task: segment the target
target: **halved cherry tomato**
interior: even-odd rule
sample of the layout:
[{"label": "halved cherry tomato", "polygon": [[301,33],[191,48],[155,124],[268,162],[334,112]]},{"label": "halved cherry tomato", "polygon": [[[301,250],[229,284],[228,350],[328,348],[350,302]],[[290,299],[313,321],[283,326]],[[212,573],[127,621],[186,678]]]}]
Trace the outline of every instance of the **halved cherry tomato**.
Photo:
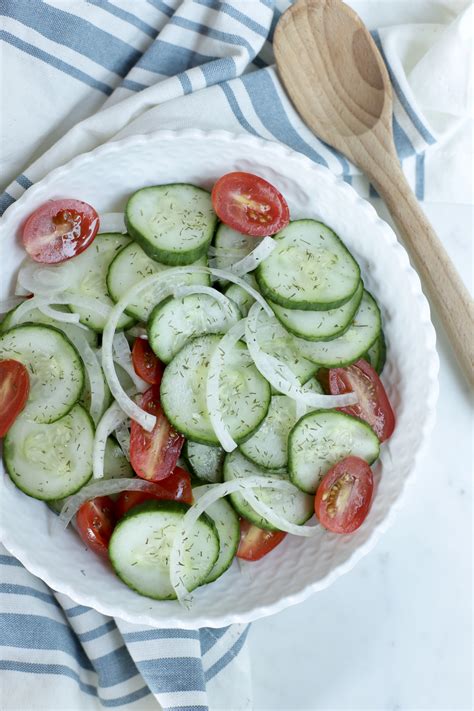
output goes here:
[{"label": "halved cherry tomato", "polygon": [[116,514],[118,520],[132,508],[148,500],[167,500],[180,501],[191,505],[193,500],[190,476],[183,468],[176,467],[173,473],[166,479],[155,485],[157,490],[152,492],[130,491],[121,492],[116,502]]},{"label": "halved cherry tomato", "polygon": [[31,214],[24,225],[22,238],[26,251],[33,260],[43,263],[58,263],[69,259],[84,251],[93,241],[99,229],[99,216],[93,207],[86,203],[75,199],[61,199],[48,201]]},{"label": "halved cherry tomato", "polygon": [[216,181],[212,191],[212,202],[214,209],[220,220],[234,229],[242,233],[253,236],[263,236],[275,234],[289,223],[289,209],[285,199],[275,187],[259,176],[244,172],[232,172],[223,176]]},{"label": "halved cherry tomato", "polygon": [[116,522],[115,505],[113,500],[107,496],[101,496],[86,502],[80,507],[76,517],[76,521],[79,533],[83,541],[95,552],[104,558],[108,558],[108,545]]},{"label": "halved cherry tomato", "polygon": [[4,360],[0,362],[0,437],[4,437],[27,402],[30,384],[28,371],[22,363],[14,360]]},{"label": "halved cherry tomato", "polygon": [[154,353],[146,339],[137,337],[134,342],[132,350],[132,361],[136,374],[151,385],[159,385],[162,378],[164,366]]},{"label": "halved cherry tomato", "polygon": [[351,392],[355,392],[359,398],[356,405],[340,408],[343,412],[353,415],[367,422],[372,428],[381,442],[387,440],[393,432],[395,427],[395,417],[385,389],[378,375],[372,366],[362,359],[347,367],[331,369],[328,375],[328,385],[330,394],[339,394]]},{"label": "halved cherry tomato", "polygon": [[250,561],[256,561],[262,558],[279,545],[286,535],[286,533],[281,531],[272,531],[264,530],[251,523],[242,517],[240,520],[240,541],[236,555],[240,558]]},{"label": "halved cherry tomato", "polygon": [[142,478],[152,481],[160,481],[167,478],[174,470],[185,440],[183,436],[177,433],[166,418],[160,406],[159,387],[153,386],[142,394],[139,405],[149,413],[155,415],[157,419],[154,428],[150,433],[143,429],[136,421],[132,420],[130,439],[130,462],[136,474]]},{"label": "halved cherry tomato", "polygon": [[372,471],[366,461],[357,457],[351,456],[339,462],[329,470],[322,480],[318,488],[315,499],[315,512],[321,524],[330,531],[337,533],[350,533],[356,530],[364,521],[368,513],[372,499],[373,491],[373,480]]}]

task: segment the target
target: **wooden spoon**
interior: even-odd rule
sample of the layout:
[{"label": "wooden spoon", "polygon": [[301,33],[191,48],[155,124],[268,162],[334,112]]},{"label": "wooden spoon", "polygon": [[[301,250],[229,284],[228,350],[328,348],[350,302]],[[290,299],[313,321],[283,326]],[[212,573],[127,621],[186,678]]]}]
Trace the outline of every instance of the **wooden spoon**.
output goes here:
[{"label": "wooden spoon", "polygon": [[274,48],[278,71],[289,95],[304,120],[317,136],[345,155],[365,172],[388,206],[433,305],[443,323],[455,353],[470,385],[474,387],[474,311],[472,299],[457,273],[444,248],[421,209],[402,172],[395,149],[392,132],[392,90],[386,66],[368,30],[353,10],[339,0],[301,0],[286,11],[278,23],[274,38]]}]

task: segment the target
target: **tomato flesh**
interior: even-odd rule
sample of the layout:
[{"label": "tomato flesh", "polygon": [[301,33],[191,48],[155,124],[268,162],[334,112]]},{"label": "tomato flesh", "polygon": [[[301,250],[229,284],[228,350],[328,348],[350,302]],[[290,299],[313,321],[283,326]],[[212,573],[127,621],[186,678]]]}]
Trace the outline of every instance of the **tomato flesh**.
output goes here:
[{"label": "tomato flesh", "polygon": [[154,428],[150,433],[143,429],[136,421],[132,420],[130,439],[130,464],[139,477],[152,481],[160,481],[170,476],[174,470],[185,440],[183,436],[177,433],[166,418],[160,406],[159,393],[159,387],[153,386],[142,394],[139,404],[144,410],[156,417],[156,423]]},{"label": "tomato flesh", "polygon": [[251,523],[242,517],[240,520],[240,541],[236,555],[240,558],[249,561],[257,561],[266,555],[282,542],[287,533],[280,531],[272,531],[264,530]]},{"label": "tomato flesh", "polygon": [[232,172],[223,176],[216,181],[212,191],[212,201],[214,209],[220,220],[235,230],[248,235],[259,237],[274,234],[285,227],[289,221],[289,209],[285,199],[275,187],[259,176],[244,172]]},{"label": "tomato flesh", "polygon": [[343,534],[352,532],[359,528],[367,516],[372,499],[374,486],[372,471],[366,461],[358,457],[350,456],[339,462],[330,469],[322,480],[318,488],[315,499],[315,512],[321,524],[329,531]]},{"label": "tomato flesh", "polygon": [[31,214],[24,225],[22,237],[24,246],[28,254],[33,260],[43,263],[57,263],[65,261],[84,251],[93,241],[99,229],[99,216],[93,207],[86,203],[75,199],[49,200]]},{"label": "tomato flesh", "polygon": [[357,417],[368,423],[372,428],[382,443],[393,434],[395,426],[395,416],[385,389],[377,373],[369,363],[362,359],[347,367],[331,369],[328,374],[328,386],[330,394],[338,394],[354,392],[358,395],[358,401],[355,405],[339,408],[341,411]]},{"label": "tomato flesh", "polygon": [[191,505],[193,500],[190,476],[183,468],[176,467],[173,473],[166,479],[155,485],[157,490],[144,492],[138,491],[126,491],[121,493],[116,502],[116,512],[117,520],[121,518],[132,508],[148,500],[166,500],[179,501]]},{"label": "tomato flesh", "polygon": [[115,505],[113,500],[107,496],[101,496],[86,502],[80,507],[76,517],[76,521],[79,533],[86,545],[103,558],[108,558],[108,546],[116,521]]},{"label": "tomato flesh", "polygon": [[22,363],[14,360],[4,360],[0,362],[0,438],[5,436],[17,417],[24,408],[28,398],[30,385],[29,376],[27,369]]},{"label": "tomato flesh", "polygon": [[136,374],[151,385],[160,385],[164,369],[164,366],[154,353],[146,339],[141,338],[137,338],[133,344],[132,353],[132,361]]}]

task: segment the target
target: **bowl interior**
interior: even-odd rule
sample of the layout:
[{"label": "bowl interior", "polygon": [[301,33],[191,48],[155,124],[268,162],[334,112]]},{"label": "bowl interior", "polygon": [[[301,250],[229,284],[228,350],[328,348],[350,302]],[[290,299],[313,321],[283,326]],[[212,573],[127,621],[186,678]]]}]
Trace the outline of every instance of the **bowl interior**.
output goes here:
[{"label": "bowl interior", "polygon": [[[375,469],[377,491],[371,511],[363,526],[351,536],[340,536],[320,530],[313,539],[288,537],[271,555],[256,564],[234,565],[219,581],[197,591],[192,609],[187,611],[174,602],[157,602],[137,595],[121,583],[101,560],[87,550],[72,530],[60,532],[55,515],[43,503],[27,497],[14,487],[2,468],[0,504],[0,530],[5,546],[32,571],[55,589],[66,594],[79,603],[92,606],[102,612],[142,624],[189,627],[220,626],[236,621],[249,621],[283,608],[330,584],[337,577],[351,568],[373,545],[386,526],[400,497],[430,426],[436,398],[437,358],[427,302],[422,295],[418,278],[390,228],[378,218],[372,207],[331,173],[281,145],[245,136],[222,133],[182,132],[160,132],[109,144],[56,170],[32,188],[8,210],[0,225],[3,277],[0,299],[12,293],[16,272],[24,254],[19,241],[19,228],[26,217],[48,198],[73,197],[87,201],[100,212],[123,210],[128,195],[142,186],[173,182],[189,182],[210,188],[217,177],[233,169],[257,173],[277,186],[289,203],[292,218],[311,217],[321,220],[335,230],[358,259],[366,287],[373,293],[381,307],[388,352],[383,379],[397,415],[397,427],[389,443],[385,444]],[[417,383],[409,376],[417,365]]]}]

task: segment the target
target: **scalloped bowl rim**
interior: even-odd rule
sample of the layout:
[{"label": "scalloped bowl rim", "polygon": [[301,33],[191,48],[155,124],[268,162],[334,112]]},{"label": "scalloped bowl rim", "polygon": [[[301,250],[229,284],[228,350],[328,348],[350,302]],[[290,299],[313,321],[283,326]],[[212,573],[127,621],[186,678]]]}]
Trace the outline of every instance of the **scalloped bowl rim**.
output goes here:
[{"label": "scalloped bowl rim", "polygon": [[245,134],[236,134],[225,131],[204,131],[196,129],[184,129],[179,131],[159,130],[152,133],[132,136],[109,142],[89,152],[81,154],[54,170],[27,190],[18,200],[9,207],[0,221],[0,237],[10,229],[16,230],[16,221],[36,194],[47,192],[49,185],[62,175],[90,161],[99,160],[104,155],[125,149],[130,145],[147,144],[163,141],[204,141],[231,142],[235,145],[245,146],[258,155],[259,150],[271,151],[276,159],[289,160],[329,182],[342,197],[342,192],[362,211],[369,222],[375,223],[385,249],[390,249],[404,267],[412,298],[416,301],[428,359],[425,370],[429,387],[426,396],[426,418],[421,426],[420,445],[413,454],[410,469],[395,500],[382,520],[376,524],[365,542],[351,553],[349,558],[336,566],[319,580],[303,585],[298,592],[287,595],[268,605],[256,605],[248,612],[235,614],[230,612],[214,616],[210,613],[185,619],[177,612],[162,621],[159,616],[146,613],[136,616],[119,606],[102,603],[99,595],[79,593],[51,567],[40,566],[34,556],[34,545],[29,549],[17,544],[13,530],[9,530],[0,519],[0,539],[7,549],[31,572],[56,591],[68,595],[75,603],[91,607],[106,615],[145,625],[182,628],[220,627],[233,623],[249,622],[275,613],[303,601],[316,592],[327,588],[338,578],[352,569],[361,558],[368,554],[391,524],[404,502],[416,468],[434,424],[438,390],[439,358],[435,347],[436,335],[430,319],[430,309],[422,290],[418,275],[410,265],[405,249],[398,241],[392,228],[378,216],[373,206],[365,200],[349,185],[324,167],[314,163],[307,157],[282,144]]}]

